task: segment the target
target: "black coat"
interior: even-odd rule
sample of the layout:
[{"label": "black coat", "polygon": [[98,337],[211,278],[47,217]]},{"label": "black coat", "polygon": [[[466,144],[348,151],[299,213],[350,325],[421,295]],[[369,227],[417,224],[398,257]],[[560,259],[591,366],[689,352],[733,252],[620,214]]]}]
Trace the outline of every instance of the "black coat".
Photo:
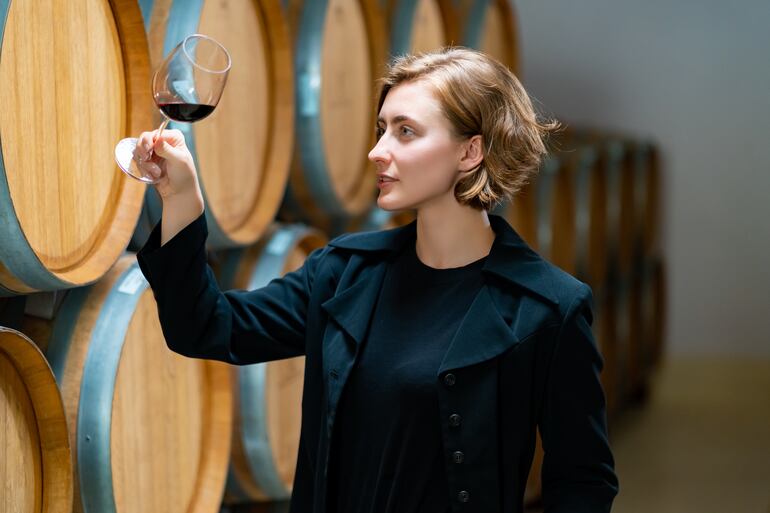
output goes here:
[{"label": "black coat", "polygon": [[[483,269],[485,283],[465,315],[436,375],[449,497],[453,512],[504,513],[522,512],[523,495],[534,452],[536,429],[540,429],[545,454],[542,471],[543,494],[546,513],[608,512],[619,487],[607,438],[605,400],[598,376],[604,363],[592,335],[592,289],[534,253],[503,218],[490,216],[496,238]],[[172,350],[191,357],[215,359],[240,365],[306,355],[300,444],[291,507],[293,513],[325,513],[329,444],[340,396],[366,332],[389,258],[405,244],[415,244],[416,223],[395,230],[343,235],[310,254],[303,267],[257,290],[221,292],[207,263],[204,246],[207,234],[203,215],[159,249],[159,225],[137,259],[154,292],[165,339]],[[465,453],[461,463],[454,463],[454,451]]]}]

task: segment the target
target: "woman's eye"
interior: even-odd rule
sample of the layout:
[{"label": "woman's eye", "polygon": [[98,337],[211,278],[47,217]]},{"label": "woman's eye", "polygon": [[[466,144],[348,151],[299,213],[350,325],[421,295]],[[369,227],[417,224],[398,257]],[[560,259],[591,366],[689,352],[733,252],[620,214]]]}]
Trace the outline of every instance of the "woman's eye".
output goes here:
[{"label": "woman's eye", "polygon": [[376,127],[375,131],[377,139],[378,139],[384,134],[385,130],[381,127]]},{"label": "woman's eye", "polygon": [[402,135],[407,135],[409,136],[414,135],[414,131],[411,129],[405,126],[403,126],[402,125],[401,130]]}]

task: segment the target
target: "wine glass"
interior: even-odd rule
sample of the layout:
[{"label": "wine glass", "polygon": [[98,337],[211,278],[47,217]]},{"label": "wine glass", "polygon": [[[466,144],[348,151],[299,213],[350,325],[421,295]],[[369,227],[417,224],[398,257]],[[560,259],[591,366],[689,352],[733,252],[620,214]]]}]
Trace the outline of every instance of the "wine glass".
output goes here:
[{"label": "wine glass", "polygon": [[[231,66],[231,57],[223,46],[212,38],[201,34],[193,34],[188,36],[173,49],[153,75],[152,84],[154,101],[165,118],[158,131],[157,139],[171,120],[190,123],[201,120],[211,114],[219,101]],[[159,183],[161,177],[154,179],[141,171],[134,156],[134,151],[138,142],[138,138],[124,138],[115,146],[115,159],[121,170],[131,177],[147,184]],[[148,159],[153,155],[151,150]]]}]

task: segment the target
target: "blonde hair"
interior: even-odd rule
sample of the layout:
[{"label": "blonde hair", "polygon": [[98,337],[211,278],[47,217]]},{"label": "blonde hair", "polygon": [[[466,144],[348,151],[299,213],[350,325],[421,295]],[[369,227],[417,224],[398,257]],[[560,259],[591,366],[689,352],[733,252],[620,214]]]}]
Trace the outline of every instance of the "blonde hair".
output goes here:
[{"label": "blonde hair", "polygon": [[483,162],[456,185],[455,196],[460,203],[488,211],[505,199],[510,199],[536,174],[543,156],[547,153],[544,138],[548,133],[558,128],[559,124],[553,121],[539,122],[531,100],[519,81],[507,67],[481,52],[461,47],[447,47],[434,52],[397,57],[389,66],[386,76],[381,79],[382,86],[378,103],[379,113],[390,89],[402,83],[420,81],[430,84],[456,136],[463,139],[481,134],[483,143]]}]

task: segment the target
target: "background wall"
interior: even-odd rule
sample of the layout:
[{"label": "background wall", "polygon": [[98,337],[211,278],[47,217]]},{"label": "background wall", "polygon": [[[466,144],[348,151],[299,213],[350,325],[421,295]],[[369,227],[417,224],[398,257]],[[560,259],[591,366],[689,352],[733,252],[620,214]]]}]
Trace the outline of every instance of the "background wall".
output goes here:
[{"label": "background wall", "polygon": [[668,349],[671,354],[733,354],[770,356],[770,121],[770,3],[766,0],[743,0],[733,3],[714,0],[645,1],[591,0],[516,0],[519,14],[525,85],[541,104],[541,110],[569,124],[592,125],[621,130],[635,136],[655,139],[662,150],[662,250],[668,266]]}]

